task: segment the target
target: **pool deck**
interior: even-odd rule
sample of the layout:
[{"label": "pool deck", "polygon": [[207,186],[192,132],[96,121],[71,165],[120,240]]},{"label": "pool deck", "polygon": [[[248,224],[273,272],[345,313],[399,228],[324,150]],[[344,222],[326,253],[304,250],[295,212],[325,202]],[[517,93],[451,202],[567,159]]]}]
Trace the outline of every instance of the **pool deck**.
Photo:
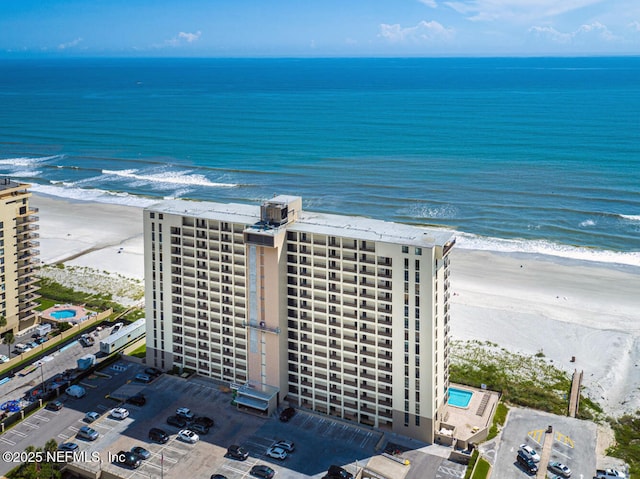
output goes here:
[{"label": "pool deck", "polygon": [[449,428],[453,428],[453,437],[459,441],[466,443],[473,442],[474,438],[490,427],[495,410],[500,396],[497,392],[479,389],[462,385],[457,385],[451,384],[452,388],[474,392],[467,407],[463,408],[447,404],[445,407],[443,421]]},{"label": "pool deck", "polygon": [[[64,322],[78,323],[88,318],[91,313],[82,306],[67,304],[58,304],[43,311],[40,316],[41,322],[43,321],[55,323]],[[64,311],[69,310],[76,312],[74,316],[69,318],[59,319],[56,318],[50,314],[58,311]]]}]

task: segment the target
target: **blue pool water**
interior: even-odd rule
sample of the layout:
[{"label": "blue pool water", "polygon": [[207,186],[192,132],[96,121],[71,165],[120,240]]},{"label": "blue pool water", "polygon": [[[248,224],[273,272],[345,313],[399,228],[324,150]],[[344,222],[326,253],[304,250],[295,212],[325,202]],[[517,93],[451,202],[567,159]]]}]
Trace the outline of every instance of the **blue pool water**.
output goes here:
[{"label": "blue pool water", "polygon": [[471,398],[473,394],[471,391],[454,388],[450,387],[448,390],[449,395],[448,404],[454,406],[464,408],[468,407]]},{"label": "blue pool water", "polygon": [[52,317],[58,320],[66,319],[71,318],[76,316],[76,312],[73,310],[57,310],[59,311],[54,311],[50,313]]}]

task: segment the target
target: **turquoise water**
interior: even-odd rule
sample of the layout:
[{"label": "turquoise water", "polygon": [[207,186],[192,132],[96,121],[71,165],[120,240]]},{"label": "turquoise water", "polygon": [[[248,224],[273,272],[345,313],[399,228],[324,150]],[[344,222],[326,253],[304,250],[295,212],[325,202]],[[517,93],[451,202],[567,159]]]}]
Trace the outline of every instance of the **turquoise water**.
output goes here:
[{"label": "turquoise water", "polygon": [[50,313],[51,316],[57,320],[60,320],[72,318],[76,316],[76,312],[73,310],[57,310],[59,311],[54,311]]},{"label": "turquoise water", "polygon": [[0,65],[0,174],[32,183],[34,191],[69,198],[141,205],[168,198],[256,203],[277,193],[302,195],[305,209],[359,215],[457,230],[458,246],[503,251],[522,251],[640,265],[640,57],[593,58],[319,59],[136,59],[4,60]]},{"label": "turquoise water", "polygon": [[470,401],[473,394],[471,391],[454,388],[450,387],[448,390],[449,397],[448,404],[454,406],[462,408],[468,407]]}]

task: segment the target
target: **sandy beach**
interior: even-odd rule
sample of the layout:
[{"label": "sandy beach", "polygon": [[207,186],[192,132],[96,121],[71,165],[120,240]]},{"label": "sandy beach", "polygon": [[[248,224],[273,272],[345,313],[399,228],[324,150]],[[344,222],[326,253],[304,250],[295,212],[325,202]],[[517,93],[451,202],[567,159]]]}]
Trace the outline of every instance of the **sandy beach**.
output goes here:
[{"label": "sandy beach", "polygon": [[[528,354],[544,353],[545,359],[568,371],[584,370],[585,393],[601,404],[608,413],[615,415],[640,409],[640,282],[640,268],[626,267],[535,255],[494,253],[456,248],[451,252],[452,320],[451,332],[454,339],[491,341],[510,351]],[[144,277],[142,222],[141,208],[98,203],[70,201],[34,194],[32,204],[40,210],[40,256],[44,264],[62,262],[66,265],[83,266],[139,279]]]}]

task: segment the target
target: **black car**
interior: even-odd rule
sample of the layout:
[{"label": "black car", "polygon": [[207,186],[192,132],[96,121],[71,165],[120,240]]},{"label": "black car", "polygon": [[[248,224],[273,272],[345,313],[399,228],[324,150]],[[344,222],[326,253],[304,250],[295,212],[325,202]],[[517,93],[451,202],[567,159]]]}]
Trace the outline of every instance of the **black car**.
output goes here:
[{"label": "black car", "polygon": [[213,474],[210,479],[227,479],[227,477],[221,474]]},{"label": "black car", "polygon": [[138,406],[144,406],[146,403],[146,399],[144,395],[142,394],[136,394],[136,395],[129,397],[126,401],[127,403],[132,404]]},{"label": "black car", "polygon": [[255,477],[258,477],[262,479],[272,479],[275,474],[274,470],[268,466],[264,465],[254,465],[250,471],[250,474]]},{"label": "black car", "polygon": [[173,415],[175,416],[169,416],[166,421],[168,425],[174,426],[180,428],[184,428],[187,426],[187,422],[184,418],[177,416]]},{"label": "black car", "polygon": [[334,479],[353,479],[354,476],[343,468],[339,466],[335,465],[331,465],[328,470],[327,477]]},{"label": "black car", "polygon": [[130,451],[118,451],[117,456],[116,463],[123,464],[132,468],[137,468],[141,465],[141,461],[139,457],[134,453]]},{"label": "black car", "polygon": [[150,440],[163,444],[167,442],[169,438],[168,434],[164,431],[158,428],[152,428],[149,432],[148,436]]},{"label": "black car", "polygon": [[156,368],[152,367],[149,367],[144,370],[144,372],[145,374],[152,377],[157,377],[163,374],[164,373],[160,370]]},{"label": "black car", "polygon": [[61,410],[63,406],[62,402],[58,400],[55,400],[50,402],[46,405],[46,409],[49,410],[53,411],[57,411]]},{"label": "black car", "polygon": [[538,469],[537,465],[535,464],[533,460],[524,453],[522,451],[518,451],[518,453],[516,457],[516,461],[528,474],[532,475],[537,473]]},{"label": "black car", "polygon": [[246,460],[250,454],[245,449],[240,446],[236,445],[232,445],[228,447],[226,455],[228,457],[242,461]]},{"label": "black car", "polygon": [[210,428],[214,426],[214,422],[212,418],[201,416],[197,416],[193,421],[194,424],[199,424],[208,428]]},{"label": "black car", "polygon": [[189,425],[189,429],[199,434],[208,434],[209,432],[209,428],[202,424],[198,423],[193,423]]},{"label": "black car", "polygon": [[279,417],[281,421],[286,422],[288,422],[296,413],[295,409],[291,407],[288,407],[281,412]]}]

